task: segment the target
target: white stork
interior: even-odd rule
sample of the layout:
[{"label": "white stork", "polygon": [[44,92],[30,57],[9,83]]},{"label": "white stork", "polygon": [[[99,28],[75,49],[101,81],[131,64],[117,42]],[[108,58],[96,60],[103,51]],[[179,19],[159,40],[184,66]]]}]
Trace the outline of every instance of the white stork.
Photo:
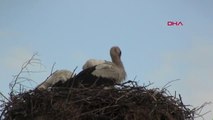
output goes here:
[{"label": "white stork", "polygon": [[115,83],[121,83],[126,77],[126,73],[123,64],[121,60],[121,51],[119,47],[117,46],[113,46],[110,50],[110,54],[112,62],[106,61],[104,63],[96,65],[97,66],[90,67],[82,71],[72,79],[74,79],[73,85],[74,83],[74,86],[78,85],[79,82],[85,86],[90,86],[95,83],[97,85],[103,85],[101,84],[108,85],[112,85]]},{"label": "white stork", "polygon": [[63,82],[65,82],[69,79],[74,76],[72,72],[68,70],[58,70],[56,71],[46,79],[46,80],[36,87],[36,89],[41,90],[45,90],[49,88],[47,87],[51,87],[55,84],[59,82],[65,83]]}]

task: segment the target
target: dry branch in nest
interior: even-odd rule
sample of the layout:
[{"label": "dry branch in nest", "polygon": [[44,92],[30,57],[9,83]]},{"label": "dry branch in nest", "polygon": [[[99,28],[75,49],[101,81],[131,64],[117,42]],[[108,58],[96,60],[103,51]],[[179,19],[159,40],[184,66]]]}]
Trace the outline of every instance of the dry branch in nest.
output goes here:
[{"label": "dry branch in nest", "polygon": [[42,71],[38,71],[31,70],[29,69],[33,69],[29,67],[40,65],[40,67],[43,66],[40,60],[40,59],[37,58],[38,54],[39,53],[34,53],[30,59],[24,62],[24,64],[22,64],[21,68],[17,75],[12,76],[14,77],[14,80],[10,82],[9,86],[10,90],[10,97],[14,96],[17,93],[21,93],[19,92],[25,91],[28,86],[26,86],[23,84],[26,80],[28,83],[29,84],[31,84],[31,82],[35,82],[34,83],[36,82],[31,79],[23,76],[22,74],[26,73],[28,74],[35,73],[39,73]]},{"label": "dry branch in nest", "polygon": [[73,88],[59,87],[44,91],[33,90],[13,96],[11,97],[9,102],[5,105],[4,109],[5,111],[2,118],[6,120],[193,120],[195,111],[188,108],[183,103],[180,96],[177,98],[173,96],[167,94],[167,90],[151,89],[147,89],[147,86],[139,86],[134,82],[130,81],[122,84],[117,85],[113,88],[108,89],[98,88],[100,87],[86,88],[81,87],[79,88]]}]

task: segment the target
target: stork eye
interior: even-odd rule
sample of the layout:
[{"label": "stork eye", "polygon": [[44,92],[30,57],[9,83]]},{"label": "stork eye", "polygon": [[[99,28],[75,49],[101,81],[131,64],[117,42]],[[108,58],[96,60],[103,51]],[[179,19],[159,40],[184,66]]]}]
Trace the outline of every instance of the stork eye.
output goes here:
[{"label": "stork eye", "polygon": [[121,54],[122,54],[120,50],[119,55],[121,58]]}]

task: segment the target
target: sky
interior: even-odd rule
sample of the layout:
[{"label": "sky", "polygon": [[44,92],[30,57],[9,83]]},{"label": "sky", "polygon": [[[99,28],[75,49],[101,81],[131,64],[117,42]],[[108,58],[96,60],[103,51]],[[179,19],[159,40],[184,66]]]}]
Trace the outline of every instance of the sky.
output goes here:
[{"label": "sky", "polygon": [[[181,94],[184,103],[197,107],[206,102],[213,102],[213,97],[212,93],[213,89],[213,39],[213,0],[163,0],[165,1],[150,0],[69,0],[0,0],[0,91],[7,96],[9,92],[9,84],[13,79],[13,75],[18,74],[23,63],[30,58],[33,54],[38,53],[37,59],[41,60],[41,64],[29,66],[29,70],[41,71],[37,73],[22,74],[23,77],[27,77],[36,82],[30,84],[29,89],[33,89],[37,85],[46,79],[51,72],[54,63],[54,70],[65,69],[73,71],[77,67],[76,73],[80,71],[85,61],[91,58],[99,59],[110,60],[109,49],[113,46],[119,46],[122,51],[122,60],[128,75],[127,80],[133,80],[138,81],[139,85],[154,83],[150,88],[161,88],[170,81],[178,79],[180,80],[171,83],[169,89],[172,94],[176,93]],[[213,106],[211,103],[203,109],[203,113],[212,111],[203,117],[207,120],[213,119]],[[167,26],[168,21],[176,22],[181,22],[183,26]],[[202,118],[198,118],[195,120],[202,120]]]}]

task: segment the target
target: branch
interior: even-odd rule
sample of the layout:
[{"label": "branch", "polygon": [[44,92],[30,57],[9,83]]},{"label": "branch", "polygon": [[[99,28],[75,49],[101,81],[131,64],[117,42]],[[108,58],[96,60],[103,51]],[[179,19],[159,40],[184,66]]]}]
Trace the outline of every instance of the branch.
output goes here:
[{"label": "branch", "polygon": [[167,83],[162,87],[161,91],[162,91],[171,86],[170,84],[173,82],[180,80],[181,79],[174,79],[176,80],[172,80]]},{"label": "branch", "polygon": [[51,70],[51,74],[50,75],[54,74],[53,73],[54,68],[56,63],[54,61],[54,65],[53,63]]},{"label": "branch", "polygon": [[211,112],[212,111],[208,111],[206,112],[201,114],[202,111],[204,107],[212,103],[211,102],[207,102],[203,103],[200,107],[194,109],[196,117],[195,115],[195,118],[202,118],[204,120],[204,117],[203,116]]},{"label": "branch", "polygon": [[0,91],[0,95],[5,99],[8,101],[10,100],[1,92]]},{"label": "branch", "polygon": [[[31,74],[29,73],[33,73],[36,71],[31,71],[28,69],[29,65],[34,66],[34,64],[40,64],[41,66],[41,63],[39,59],[35,58],[38,54],[36,53],[34,53],[30,59],[25,62],[24,63],[21,67],[21,68],[18,74],[14,76],[14,80],[11,82],[9,86],[10,86],[10,91],[11,89],[10,96],[14,95],[15,87],[17,84],[20,84],[19,79],[23,79],[24,77],[21,77],[22,72],[23,73],[26,73]],[[31,79],[27,79],[25,78],[25,80],[29,80]]]}]

